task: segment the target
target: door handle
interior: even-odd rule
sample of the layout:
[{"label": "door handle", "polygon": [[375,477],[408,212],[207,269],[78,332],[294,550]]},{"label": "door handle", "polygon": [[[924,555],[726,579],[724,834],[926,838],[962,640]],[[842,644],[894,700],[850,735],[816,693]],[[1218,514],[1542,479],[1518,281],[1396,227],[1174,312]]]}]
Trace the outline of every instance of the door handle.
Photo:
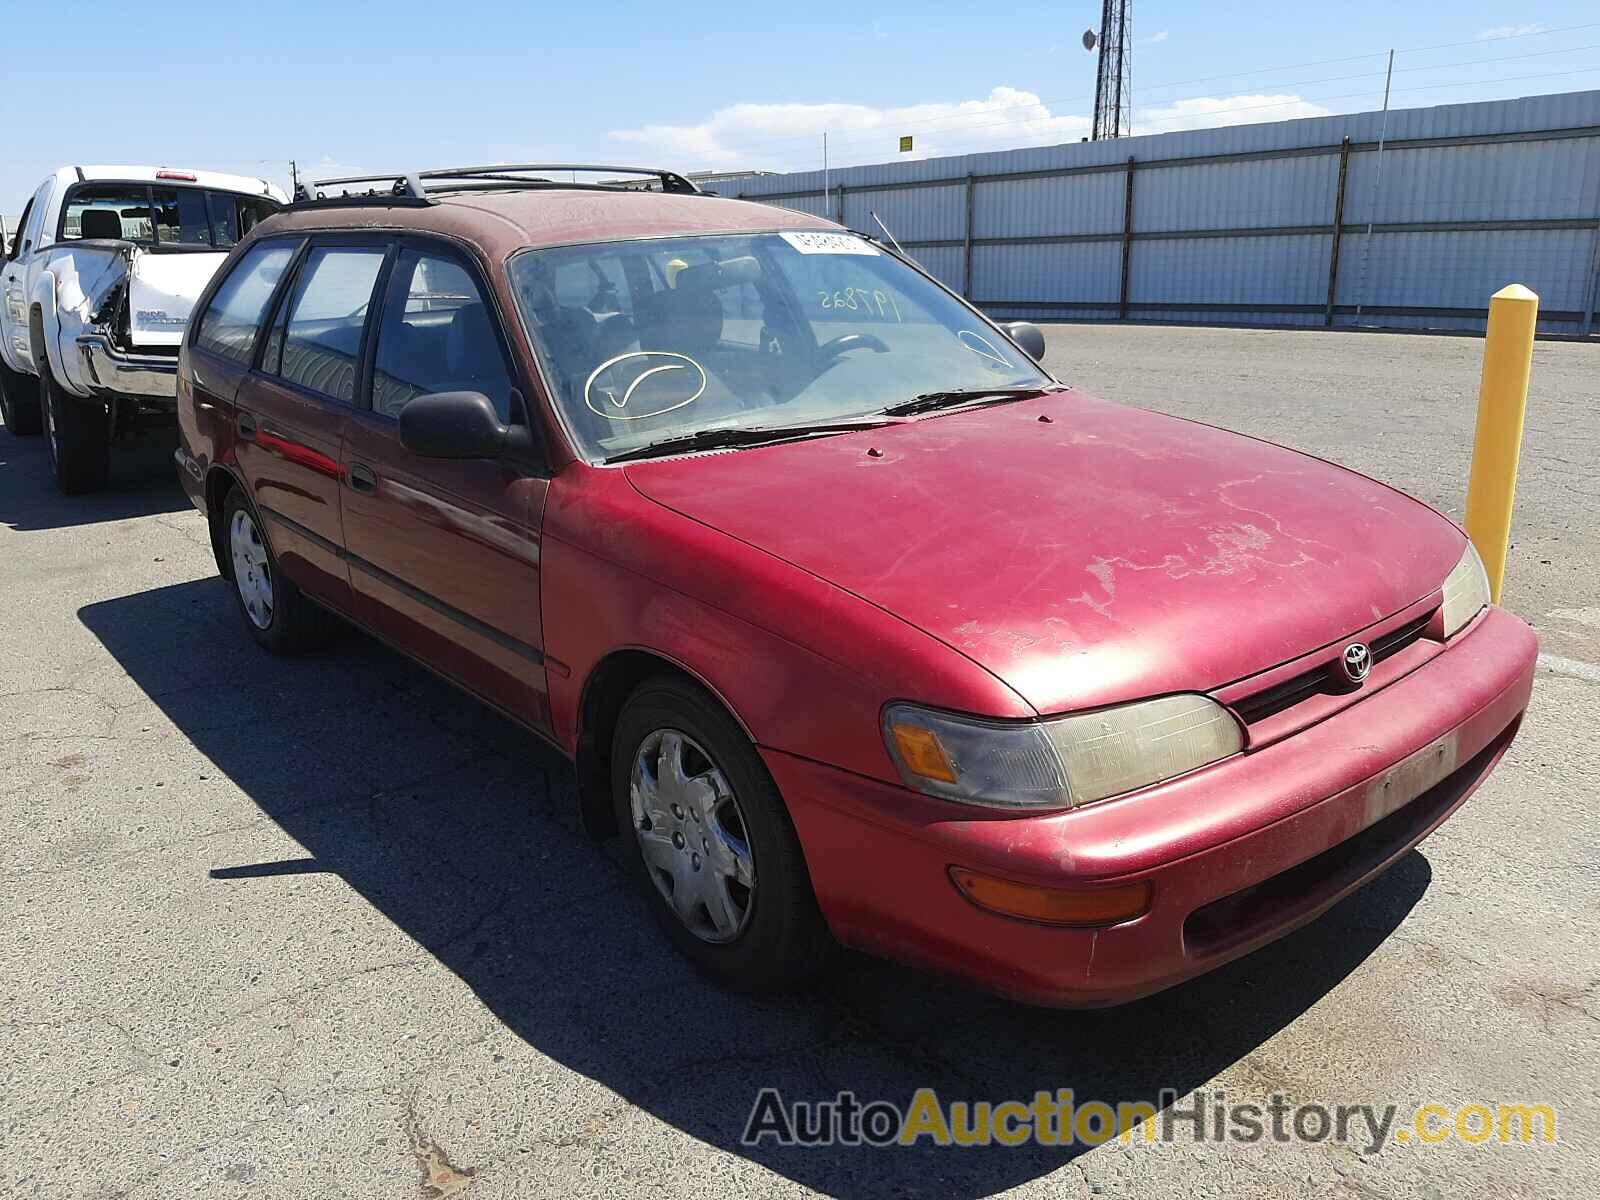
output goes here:
[{"label": "door handle", "polygon": [[378,478],[375,472],[363,463],[351,462],[347,469],[347,476],[350,486],[357,491],[371,493],[377,490]]},{"label": "door handle", "polygon": [[255,418],[247,413],[241,413],[238,418],[237,423],[238,432],[241,439],[248,441],[254,440],[257,430]]}]

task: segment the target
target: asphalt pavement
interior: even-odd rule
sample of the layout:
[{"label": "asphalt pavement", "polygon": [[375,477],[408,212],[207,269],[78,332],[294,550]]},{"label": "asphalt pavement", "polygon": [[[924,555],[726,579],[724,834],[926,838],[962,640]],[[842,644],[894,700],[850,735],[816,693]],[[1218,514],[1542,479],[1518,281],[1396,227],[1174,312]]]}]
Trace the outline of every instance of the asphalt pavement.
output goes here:
[{"label": "asphalt pavement", "polygon": [[[616,848],[595,846],[577,825],[571,768],[497,716],[361,635],[302,660],[272,660],[247,637],[165,453],[119,459],[113,491],[69,500],[48,489],[42,443],[0,434],[0,784],[10,835],[0,841],[0,1196],[412,1197],[784,1195],[899,1196],[1600,1196],[1600,821],[1600,483],[1600,345],[1539,344],[1506,600],[1538,627],[1545,654],[1528,720],[1501,768],[1456,817],[1384,876],[1302,931],[1212,975],[1136,1005],[1090,1013],[1033,1010],[890,964],[850,955],[807,993],[759,1001],[718,992],[675,958],[630,890]],[[1372,474],[1461,515],[1482,344],[1466,337],[1073,325],[1048,327],[1051,365],[1089,391],[1291,444]],[[1177,1096],[1329,1104],[1551,1104],[1560,1119],[1554,1144],[1135,1141],[1084,1147],[809,1149],[739,1141],[760,1088],[817,1101],[845,1091],[902,1105],[925,1085],[947,1100],[1022,1100],[1062,1088],[1111,1103]]]}]

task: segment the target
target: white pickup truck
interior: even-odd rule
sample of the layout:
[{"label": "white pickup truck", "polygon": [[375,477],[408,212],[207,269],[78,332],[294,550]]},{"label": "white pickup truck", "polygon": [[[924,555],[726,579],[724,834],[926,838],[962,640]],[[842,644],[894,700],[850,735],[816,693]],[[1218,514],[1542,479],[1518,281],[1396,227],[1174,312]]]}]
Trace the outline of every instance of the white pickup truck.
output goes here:
[{"label": "white pickup truck", "polygon": [[232,245],[287,200],[282,190],[262,179],[209,172],[148,167],[62,167],[42,183],[28,203],[0,270],[0,414],[14,436],[45,432],[56,485],[68,494],[101,488],[107,478],[110,445],[156,429],[175,429],[177,354],[191,310]]}]

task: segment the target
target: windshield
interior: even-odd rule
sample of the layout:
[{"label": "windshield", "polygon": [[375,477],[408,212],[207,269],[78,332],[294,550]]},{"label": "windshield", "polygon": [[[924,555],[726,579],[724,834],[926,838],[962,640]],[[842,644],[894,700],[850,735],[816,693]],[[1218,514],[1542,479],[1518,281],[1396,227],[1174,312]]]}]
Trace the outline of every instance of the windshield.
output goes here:
[{"label": "windshield", "polygon": [[573,432],[590,458],[602,459],[661,440],[721,427],[772,428],[866,416],[925,393],[1051,386],[1052,380],[996,330],[928,278],[854,234],[812,232],[662,238],[523,251],[508,266],[523,321]]}]

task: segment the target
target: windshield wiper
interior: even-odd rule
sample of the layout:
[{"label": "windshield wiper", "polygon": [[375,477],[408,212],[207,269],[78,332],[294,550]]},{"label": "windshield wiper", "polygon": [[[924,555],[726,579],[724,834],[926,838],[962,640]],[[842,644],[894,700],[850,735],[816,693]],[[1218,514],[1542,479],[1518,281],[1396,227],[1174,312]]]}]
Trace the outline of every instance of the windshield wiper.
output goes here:
[{"label": "windshield wiper", "polygon": [[1041,386],[961,389],[925,393],[880,410],[885,416],[908,416],[957,406],[986,402],[999,402],[1032,398],[1058,389],[1056,385]]},{"label": "windshield wiper", "polygon": [[895,422],[880,419],[861,420],[758,427],[714,427],[658,440],[614,454],[605,459],[608,464],[690,452],[767,444],[808,437],[878,428]]}]

